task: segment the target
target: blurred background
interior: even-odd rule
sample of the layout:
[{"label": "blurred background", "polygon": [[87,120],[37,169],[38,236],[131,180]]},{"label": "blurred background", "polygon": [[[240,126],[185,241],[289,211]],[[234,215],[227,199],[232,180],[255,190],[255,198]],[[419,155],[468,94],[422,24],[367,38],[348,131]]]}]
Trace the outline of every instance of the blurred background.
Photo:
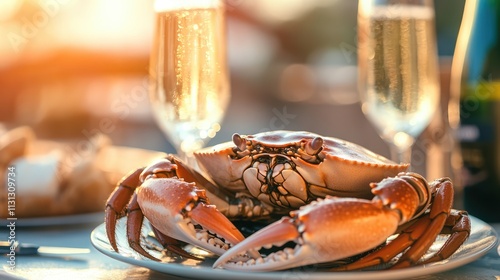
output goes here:
[{"label": "blurred background", "polygon": [[[154,121],[148,104],[147,91],[149,54],[153,37],[154,17],[152,0],[1,0],[0,5],[0,131],[21,125],[31,126],[39,138],[56,139],[87,139],[99,133],[108,135],[114,144],[170,152],[175,152]],[[208,144],[214,144],[230,140],[233,133],[247,134],[276,129],[303,130],[353,141],[389,158],[389,149],[361,112],[356,85],[356,25],[357,1],[323,0],[227,0],[227,27],[232,99],[220,131]],[[442,72],[441,78],[443,100],[447,99],[449,83],[449,69],[461,20],[464,0],[436,0],[436,24]],[[414,168],[423,174],[427,173],[426,162],[443,134],[441,114],[437,114],[436,119],[414,148]]]}]

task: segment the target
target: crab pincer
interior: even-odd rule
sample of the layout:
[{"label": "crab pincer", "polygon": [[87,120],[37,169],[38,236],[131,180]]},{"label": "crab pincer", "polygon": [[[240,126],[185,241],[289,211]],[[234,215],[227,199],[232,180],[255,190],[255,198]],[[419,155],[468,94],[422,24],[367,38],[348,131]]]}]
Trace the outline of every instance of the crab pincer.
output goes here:
[{"label": "crab pincer", "polygon": [[[122,180],[109,199],[106,208],[106,223],[107,235],[114,250],[118,251],[115,236],[115,228],[117,219],[127,214],[127,237],[130,247],[142,255],[154,260],[159,260],[143,249],[140,243],[141,228],[145,217],[149,220],[158,239],[167,249],[182,256],[196,259],[197,257],[185,251],[181,246],[187,243],[197,246],[217,255],[223,254],[229,247],[241,241],[245,238],[228,218],[218,211],[215,206],[211,205],[204,189],[197,187],[196,183],[186,181],[178,177],[179,173],[190,178],[195,175],[188,175],[187,170],[180,169],[175,158],[169,157],[156,161],[148,167],[136,170]],[[255,257],[256,252],[248,252]]]},{"label": "crab pincer", "polygon": [[218,211],[214,205],[209,204],[204,190],[196,188],[195,184],[186,182],[178,179],[166,178],[146,181],[137,192],[138,201],[141,207],[143,214],[148,217],[151,223],[156,229],[172,238],[203,248],[218,255],[222,255],[229,247],[242,241],[244,237],[236,227],[223,215]]},{"label": "crab pincer", "polygon": [[[412,231],[404,231],[398,237],[380,250],[369,254],[357,262],[355,266],[348,263],[345,269],[358,269],[381,264],[386,265],[401,252],[405,252],[392,267],[397,268],[416,264],[432,244],[436,237],[443,229],[451,213],[458,217],[450,227],[458,228],[448,237],[450,241],[439,251],[447,254],[436,254],[436,259],[442,259],[454,252],[464,241],[470,230],[467,214],[456,215],[452,213],[451,208],[453,187],[447,178],[436,180],[430,184],[421,176],[415,173],[400,173],[395,177],[387,178],[379,182],[370,184],[374,196],[372,200],[353,198],[327,197],[319,200],[290,213],[290,217],[285,217],[255,233],[229,250],[216,261],[213,266],[234,270],[255,271],[272,271],[312,264],[328,263],[354,256],[367,251],[385,243],[390,236],[398,232],[398,227],[423,214],[425,219],[416,219],[412,227],[417,229]],[[274,247],[278,247],[277,251],[266,256],[244,261],[234,261],[233,258],[242,252]],[[335,270],[345,270],[341,267]],[[413,238],[409,239],[409,233]]]}]

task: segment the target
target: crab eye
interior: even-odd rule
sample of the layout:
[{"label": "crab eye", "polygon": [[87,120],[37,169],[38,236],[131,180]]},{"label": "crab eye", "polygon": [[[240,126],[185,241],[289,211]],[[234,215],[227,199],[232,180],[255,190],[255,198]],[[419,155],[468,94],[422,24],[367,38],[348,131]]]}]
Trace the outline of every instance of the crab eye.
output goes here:
[{"label": "crab eye", "polygon": [[323,145],[323,139],[320,137],[315,137],[314,139],[307,142],[305,148],[306,153],[310,155],[314,155],[318,153],[321,149]]},{"label": "crab eye", "polygon": [[239,150],[239,151],[243,151],[246,150],[246,142],[245,138],[241,137],[239,134],[235,133],[232,138],[233,142]]}]

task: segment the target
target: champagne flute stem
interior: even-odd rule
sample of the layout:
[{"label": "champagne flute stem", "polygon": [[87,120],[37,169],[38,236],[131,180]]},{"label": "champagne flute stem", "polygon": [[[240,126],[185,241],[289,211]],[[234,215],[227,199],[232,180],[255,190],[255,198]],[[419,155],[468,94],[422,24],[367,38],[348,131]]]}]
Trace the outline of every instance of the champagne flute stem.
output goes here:
[{"label": "champagne flute stem", "polygon": [[[406,163],[411,164],[412,147],[411,146],[409,147],[403,148],[393,144],[390,144],[391,159],[397,163]],[[408,169],[411,169],[411,165],[410,168]]]},{"label": "champagne flute stem", "polygon": [[194,157],[194,152],[199,150],[204,147],[205,143],[203,140],[197,139],[188,139],[190,140],[185,140],[181,142],[181,143],[177,149],[178,156],[187,164],[191,165],[194,169],[196,166],[196,160]]}]

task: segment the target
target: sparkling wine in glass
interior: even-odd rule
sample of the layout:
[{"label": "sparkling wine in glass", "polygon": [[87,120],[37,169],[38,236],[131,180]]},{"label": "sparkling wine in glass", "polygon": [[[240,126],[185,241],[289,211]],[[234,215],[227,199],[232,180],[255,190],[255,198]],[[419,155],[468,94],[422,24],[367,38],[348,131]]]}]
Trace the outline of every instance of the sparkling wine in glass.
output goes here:
[{"label": "sparkling wine in glass", "polygon": [[203,147],[220,129],[220,123],[223,117],[230,98],[229,81],[226,54],[226,39],[224,5],[222,1],[210,0],[159,0],[155,1],[156,21],[155,32],[150,62],[150,74],[151,78],[150,101],[157,122],[167,137],[176,148],[180,158],[188,159],[192,152]]},{"label": "sparkling wine in glass", "polygon": [[358,46],[359,88],[362,104],[362,111],[373,124],[382,138],[390,144],[392,159],[399,163],[411,163],[411,149],[416,139],[429,124],[438,105],[440,89],[439,90],[438,60],[435,35],[433,0],[386,0],[359,0],[358,11]]}]

